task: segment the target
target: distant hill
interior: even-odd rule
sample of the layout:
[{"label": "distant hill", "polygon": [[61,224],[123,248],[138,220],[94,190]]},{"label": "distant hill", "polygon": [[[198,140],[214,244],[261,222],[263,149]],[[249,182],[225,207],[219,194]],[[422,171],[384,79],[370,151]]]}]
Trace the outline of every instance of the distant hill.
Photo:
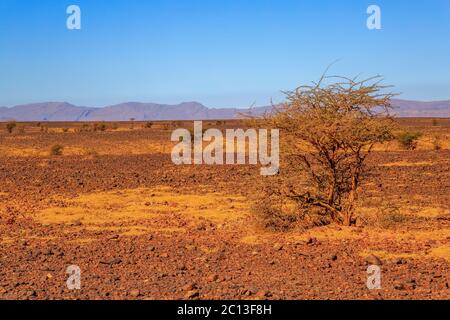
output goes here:
[{"label": "distant hill", "polygon": [[402,117],[439,117],[446,118],[450,117],[450,100],[443,101],[423,102],[418,101],[400,100],[396,99],[391,101],[394,107],[395,107],[394,112],[397,116]]},{"label": "distant hill", "polygon": [[[233,119],[241,117],[241,113],[250,113],[254,115],[259,115],[266,111],[271,109],[271,107],[259,107],[250,109],[228,108],[209,108],[197,102],[184,102],[179,104],[173,105],[150,103],[130,102],[99,108],[76,106],[66,102],[46,102],[16,106],[10,108],[0,107],[0,121],[79,121],[127,121],[133,118],[135,121],[156,120],[197,120],[220,119]],[[392,100],[394,108],[394,113],[401,117],[450,117],[450,100],[446,101],[425,102],[401,100]]]}]

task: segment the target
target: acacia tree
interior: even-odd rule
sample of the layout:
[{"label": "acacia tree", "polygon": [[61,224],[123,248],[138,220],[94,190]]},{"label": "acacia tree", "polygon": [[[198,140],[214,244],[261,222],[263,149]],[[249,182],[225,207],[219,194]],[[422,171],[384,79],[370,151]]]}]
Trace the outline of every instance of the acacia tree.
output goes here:
[{"label": "acacia tree", "polygon": [[286,196],[297,204],[304,213],[313,208],[315,212],[340,224],[351,225],[354,220],[355,202],[363,174],[367,171],[366,160],[375,145],[393,139],[393,121],[389,114],[391,106],[390,101],[393,94],[384,92],[387,87],[381,85],[381,77],[376,77],[361,81],[342,77],[331,77],[323,76],[318,83],[307,86],[302,86],[293,91],[286,92],[287,102],[276,108],[269,114],[265,116],[266,124],[274,126],[280,129],[282,141],[282,168],[298,168],[300,173],[286,192]]}]

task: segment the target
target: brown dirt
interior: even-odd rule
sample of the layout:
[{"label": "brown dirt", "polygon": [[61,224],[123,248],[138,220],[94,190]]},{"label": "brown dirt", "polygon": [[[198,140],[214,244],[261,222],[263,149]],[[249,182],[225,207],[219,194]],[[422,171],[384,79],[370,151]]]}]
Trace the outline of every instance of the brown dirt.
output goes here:
[{"label": "brown dirt", "polygon": [[[0,299],[269,299],[450,299],[450,120],[439,119],[438,126],[432,126],[431,119],[400,120],[403,127],[424,132],[417,151],[403,151],[392,145],[381,147],[369,159],[374,168],[362,189],[358,211],[361,217],[357,227],[328,226],[309,230],[276,233],[260,229],[251,210],[252,181],[258,174],[258,168],[250,166],[174,166],[170,159],[170,133],[177,125],[186,127],[192,123],[157,123],[149,130],[140,123],[120,123],[118,129],[101,132],[76,132],[80,124],[50,124],[46,133],[34,124],[21,124],[25,131],[9,134],[0,127]],[[367,290],[367,258],[372,253],[382,260],[382,290]],[[66,287],[68,265],[80,266],[82,274],[82,290],[72,291]],[[49,156],[50,147],[56,144],[64,145],[63,156]],[[443,148],[436,152],[429,141],[436,135],[441,136]],[[398,209],[397,215],[379,214],[384,207]],[[226,127],[239,127],[239,122],[226,122]]]}]

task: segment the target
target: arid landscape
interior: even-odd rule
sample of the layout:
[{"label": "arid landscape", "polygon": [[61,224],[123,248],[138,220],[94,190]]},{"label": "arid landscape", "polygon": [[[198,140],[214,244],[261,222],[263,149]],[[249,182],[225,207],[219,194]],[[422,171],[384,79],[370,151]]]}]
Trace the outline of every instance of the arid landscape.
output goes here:
[{"label": "arid landscape", "polygon": [[[253,181],[259,177],[259,167],[250,165],[178,166],[172,164],[170,134],[176,127],[192,127],[192,121],[177,121],[82,123],[54,122],[15,123],[9,134],[6,122],[0,124],[0,299],[450,299],[450,119],[410,118],[396,120],[402,130],[422,133],[414,150],[404,150],[394,141],[377,146],[367,161],[373,168],[360,189],[356,211],[358,217],[355,225],[348,227],[334,224],[302,230],[276,231],[266,229],[258,221],[252,198],[258,191]],[[381,289],[369,290],[366,285],[368,264],[381,265]],[[81,268],[81,290],[68,290],[66,269],[72,264]],[[237,128],[245,125],[238,120],[220,121],[204,121],[204,127]]]}]

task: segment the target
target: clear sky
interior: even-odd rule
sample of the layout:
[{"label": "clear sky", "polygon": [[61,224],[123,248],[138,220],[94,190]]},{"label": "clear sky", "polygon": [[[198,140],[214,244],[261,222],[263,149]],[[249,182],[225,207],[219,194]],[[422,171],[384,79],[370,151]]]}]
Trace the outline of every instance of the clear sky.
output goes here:
[{"label": "clear sky", "polygon": [[[338,59],[330,73],[349,76],[381,74],[405,99],[434,100],[450,99],[450,0],[415,0],[309,0],[54,0],[0,0],[0,106],[12,106],[17,104],[47,101],[67,101],[78,105],[101,106],[128,101],[175,103],[186,101],[198,101],[210,107],[268,105],[272,96],[276,102],[282,98],[280,92],[317,79],[329,64]],[[66,25],[66,9],[71,3],[81,7],[81,30],[67,30]],[[367,8],[372,3],[381,7],[382,30],[370,30],[366,28]]]}]

